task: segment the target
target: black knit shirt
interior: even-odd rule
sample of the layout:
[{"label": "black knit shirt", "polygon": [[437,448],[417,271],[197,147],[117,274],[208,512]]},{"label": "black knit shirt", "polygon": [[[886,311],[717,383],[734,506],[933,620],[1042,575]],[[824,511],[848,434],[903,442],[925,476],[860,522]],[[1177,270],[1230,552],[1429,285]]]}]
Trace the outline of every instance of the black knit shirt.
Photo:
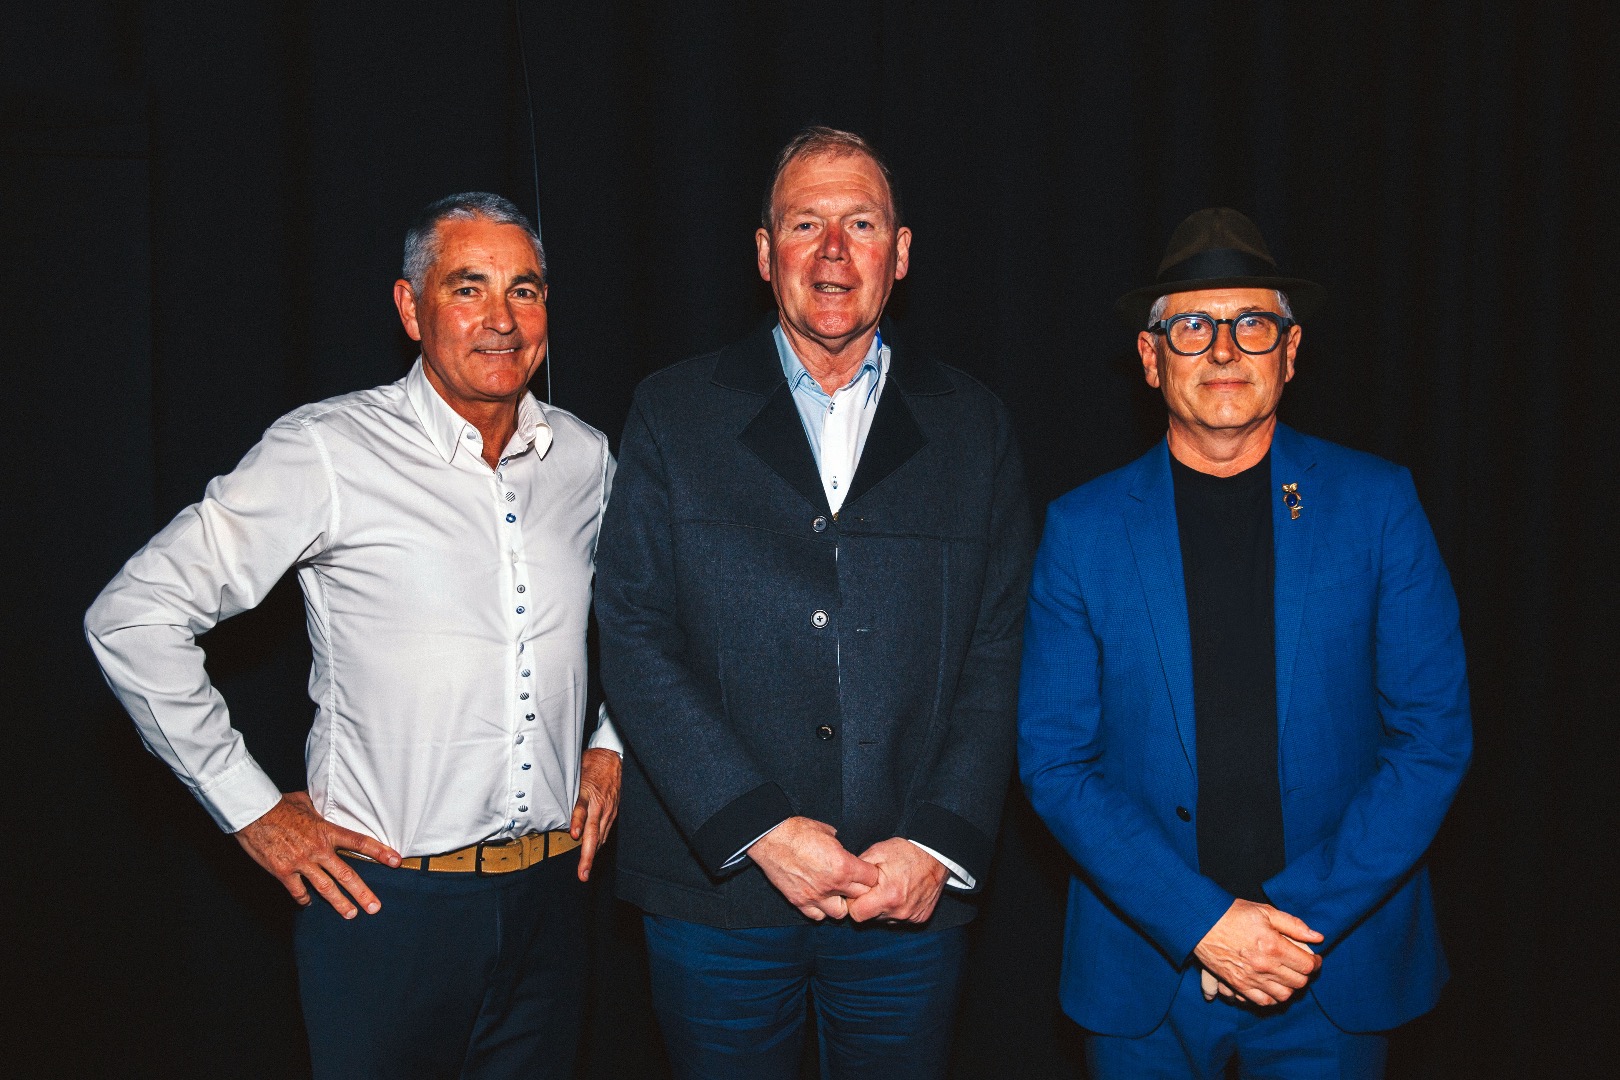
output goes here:
[{"label": "black knit shirt", "polygon": [[1260,884],[1284,868],[1285,854],[1278,764],[1271,466],[1269,453],[1259,464],[1228,478],[1214,477],[1171,460],[1191,638],[1198,787],[1196,829],[1200,872],[1240,898],[1266,901]]}]

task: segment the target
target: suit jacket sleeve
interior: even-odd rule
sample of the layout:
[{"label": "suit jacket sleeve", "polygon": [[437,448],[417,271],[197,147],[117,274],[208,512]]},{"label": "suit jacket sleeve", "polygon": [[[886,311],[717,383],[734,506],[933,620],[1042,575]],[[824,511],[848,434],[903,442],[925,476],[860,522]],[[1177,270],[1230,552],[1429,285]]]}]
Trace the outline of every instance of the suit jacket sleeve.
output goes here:
[{"label": "suit jacket sleeve", "polygon": [[1154,817],[1131,793],[1112,782],[1103,759],[1102,650],[1079,584],[1075,560],[1084,557],[1079,526],[1054,509],[1049,516],[1034,568],[1025,633],[1019,706],[1019,765],[1032,805],[1095,887],[1178,968],[1235,899],[1183,858]]},{"label": "suit jacket sleeve", "polygon": [[670,481],[652,423],[638,395],[626,423],[612,498],[607,509],[597,556],[597,614],[601,637],[601,670],[609,708],[625,742],[704,867],[718,877],[737,852],[796,811],[782,788],[767,777],[729,727],[714,689],[690,665],[678,602]]},{"label": "suit jacket sleeve", "polygon": [[916,801],[901,828],[902,835],[959,863],[972,877],[976,891],[987,880],[1001,811],[1012,768],[1019,655],[1033,541],[1033,530],[1021,459],[1003,411],[991,485],[992,498],[984,586],[971,639],[954,694],[953,705],[934,765],[921,784]]},{"label": "suit jacket sleeve", "polygon": [[1408,472],[1402,470],[1384,527],[1377,577],[1374,670],[1382,732],[1376,770],[1347,805],[1336,831],[1263,884],[1274,905],[1299,917],[1325,936],[1328,948],[1400,885],[1428,848],[1467,768],[1472,742],[1466,668],[1455,594]]}]

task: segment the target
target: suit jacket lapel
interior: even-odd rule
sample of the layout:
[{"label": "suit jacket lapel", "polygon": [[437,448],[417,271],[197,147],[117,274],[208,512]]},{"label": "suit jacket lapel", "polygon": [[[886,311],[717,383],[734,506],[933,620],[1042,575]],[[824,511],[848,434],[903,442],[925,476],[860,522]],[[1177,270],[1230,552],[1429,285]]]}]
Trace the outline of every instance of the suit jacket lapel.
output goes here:
[{"label": "suit jacket lapel", "polygon": [[1127,508],[1127,529],[1188,767],[1196,777],[1196,750],[1189,620],[1167,444],[1163,442],[1142,461],[1138,480],[1130,495],[1135,504]]},{"label": "suit jacket lapel", "polygon": [[[1312,513],[1313,494],[1309,480],[1315,464],[1305,440],[1289,428],[1279,423],[1273,440],[1271,465],[1273,493],[1275,651],[1277,670],[1277,696],[1279,733],[1287,722],[1293,675],[1298,651],[1305,595],[1308,588],[1315,524],[1321,512]],[[1282,498],[1282,485],[1297,483],[1301,504],[1301,517],[1293,519]]]},{"label": "suit jacket lapel", "polygon": [[737,438],[823,514],[831,513],[802,422],[785,379],[781,378],[778,368],[778,382],[762,407]]},{"label": "suit jacket lapel", "polygon": [[901,466],[927,444],[928,440],[919,427],[900,387],[891,378],[879,400],[846,500],[846,505],[853,503]]}]

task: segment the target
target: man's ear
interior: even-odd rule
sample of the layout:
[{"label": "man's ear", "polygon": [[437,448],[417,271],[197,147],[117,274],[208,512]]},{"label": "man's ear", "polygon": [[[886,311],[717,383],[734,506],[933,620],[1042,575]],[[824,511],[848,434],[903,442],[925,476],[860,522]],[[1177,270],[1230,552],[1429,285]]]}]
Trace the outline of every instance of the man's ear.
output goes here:
[{"label": "man's ear", "polygon": [[408,280],[400,279],[395,282],[393,295],[404,329],[410,338],[417,341],[422,339],[418,321],[414,293]]},{"label": "man's ear", "polygon": [[770,267],[771,243],[770,236],[766,229],[762,227],[756,230],[756,250],[758,271],[762,279],[768,282],[771,280]]},{"label": "man's ear", "polygon": [[1145,380],[1151,387],[1160,388],[1159,359],[1156,336],[1146,330],[1138,334],[1137,345],[1143,368]]},{"label": "man's ear", "polygon": [[901,227],[896,234],[896,267],[894,277],[897,281],[905,277],[909,269],[909,253],[912,237],[910,227]]}]

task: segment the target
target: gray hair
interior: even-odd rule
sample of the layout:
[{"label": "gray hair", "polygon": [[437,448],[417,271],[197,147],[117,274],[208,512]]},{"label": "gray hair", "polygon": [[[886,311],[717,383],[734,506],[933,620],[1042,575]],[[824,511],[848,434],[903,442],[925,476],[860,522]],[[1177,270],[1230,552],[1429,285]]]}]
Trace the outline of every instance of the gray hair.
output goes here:
[{"label": "gray hair", "polygon": [[811,125],[798,132],[778,153],[770,180],[765,189],[761,209],[761,224],[768,232],[774,228],[774,195],[781,176],[792,163],[801,158],[825,154],[839,156],[858,154],[870,159],[882,175],[888,190],[893,227],[899,228],[902,223],[900,194],[894,179],[886,163],[869,141],[857,134],[823,125]]},{"label": "gray hair", "polygon": [[422,209],[406,233],[402,275],[410,284],[413,294],[422,296],[428,271],[440,254],[439,225],[448,220],[469,220],[484,218],[496,224],[520,226],[532,243],[543,283],[547,275],[546,259],[540,238],[528,219],[510,200],[495,194],[484,192],[463,192],[438,199]]},{"label": "gray hair", "polygon": [[[1168,295],[1158,297],[1151,308],[1148,317],[1147,324],[1149,328],[1162,319],[1167,305]],[[1286,318],[1293,319],[1294,315],[1285,293],[1280,290],[1273,290],[1277,305],[1280,312]]]}]

